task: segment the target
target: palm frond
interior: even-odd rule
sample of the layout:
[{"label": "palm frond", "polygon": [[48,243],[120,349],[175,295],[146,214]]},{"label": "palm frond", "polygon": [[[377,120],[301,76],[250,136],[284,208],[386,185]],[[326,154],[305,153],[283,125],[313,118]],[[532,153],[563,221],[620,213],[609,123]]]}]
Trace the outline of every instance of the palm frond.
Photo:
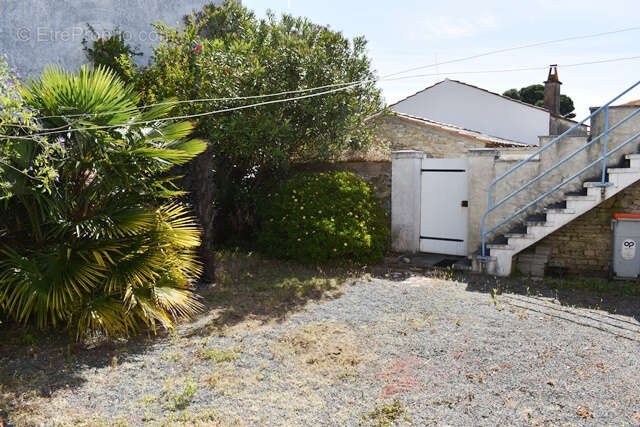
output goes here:
[{"label": "palm frond", "polygon": [[[48,67],[40,79],[29,82],[21,91],[24,101],[38,112],[38,123],[45,128],[67,127],[78,131],[60,135],[53,142],[65,155],[50,159],[58,174],[50,191],[41,191],[24,177],[12,176],[8,168],[0,168],[0,181],[12,180],[14,195],[0,207],[0,233],[5,244],[0,250],[0,308],[20,323],[33,322],[42,328],[66,324],[80,339],[88,334],[127,335],[143,326],[172,328],[178,318],[191,316],[202,308],[191,288],[203,269],[194,249],[200,244],[200,230],[187,208],[176,202],[158,206],[158,200],[185,194],[172,182],[177,178],[167,172],[172,166],[185,163],[206,149],[207,143],[198,139],[189,139],[195,124],[189,122],[150,124],[134,123],[165,117],[174,105],[159,105],[143,111],[137,108],[138,96],[111,71],[104,68],[91,69],[84,67],[74,74],[57,67]],[[34,158],[43,152],[43,145],[29,142],[15,145],[15,164],[21,170],[30,166]],[[115,129],[96,129],[103,125],[115,125]]]},{"label": "palm frond", "polygon": [[75,311],[73,316],[69,320],[69,326],[75,329],[77,339],[80,339],[89,334],[102,332],[108,336],[126,336],[139,329],[136,319],[125,311],[122,302],[119,298],[112,296],[101,295],[86,301]]},{"label": "palm frond", "polygon": [[170,142],[182,140],[191,135],[195,127],[195,123],[186,121],[182,122],[171,123],[149,129],[145,135],[147,142],[151,142],[155,143],[160,142]]}]

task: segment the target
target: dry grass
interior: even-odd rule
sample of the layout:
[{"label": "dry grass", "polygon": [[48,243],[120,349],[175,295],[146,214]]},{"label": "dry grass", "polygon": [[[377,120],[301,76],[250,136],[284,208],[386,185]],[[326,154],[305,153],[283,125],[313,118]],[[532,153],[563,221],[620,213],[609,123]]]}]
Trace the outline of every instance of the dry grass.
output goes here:
[{"label": "dry grass", "polygon": [[291,262],[267,259],[255,254],[248,254],[229,252],[222,252],[217,255],[216,284],[209,288],[201,290],[203,301],[209,311],[190,333],[207,336],[213,334],[226,335],[239,330],[252,330],[284,320],[289,314],[301,310],[309,302],[340,297],[345,287],[354,282],[355,278],[361,276],[364,272],[352,268],[307,266]]},{"label": "dry grass", "polygon": [[363,360],[362,344],[348,325],[336,322],[325,322],[306,325],[288,332],[279,338],[272,348],[273,353],[278,357],[284,360],[288,359],[300,366],[326,373],[338,373],[337,378],[342,378],[346,371],[355,376],[354,370]]}]

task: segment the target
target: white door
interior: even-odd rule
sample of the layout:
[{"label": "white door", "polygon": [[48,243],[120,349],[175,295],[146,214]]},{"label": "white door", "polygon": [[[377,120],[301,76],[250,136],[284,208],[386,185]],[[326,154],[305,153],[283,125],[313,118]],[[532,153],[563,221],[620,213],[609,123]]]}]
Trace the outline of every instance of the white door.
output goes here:
[{"label": "white door", "polygon": [[421,223],[420,252],[467,256],[468,196],[468,189],[467,176],[468,164],[467,159],[424,159],[422,165],[421,180]]}]

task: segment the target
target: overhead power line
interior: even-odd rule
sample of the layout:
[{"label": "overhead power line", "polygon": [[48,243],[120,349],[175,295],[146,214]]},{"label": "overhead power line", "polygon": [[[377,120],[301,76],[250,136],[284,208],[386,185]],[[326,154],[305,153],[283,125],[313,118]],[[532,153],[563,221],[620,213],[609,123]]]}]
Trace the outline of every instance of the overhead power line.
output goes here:
[{"label": "overhead power line", "polygon": [[402,74],[427,68],[465,61],[487,56],[523,49],[570,41],[604,36],[627,32],[640,30],[640,26],[632,27],[610,31],[570,37],[527,44],[507,48],[503,48],[482,53],[465,57],[432,64],[423,66],[416,67],[383,76],[383,78]]},{"label": "overhead power line", "polygon": [[[238,101],[256,99],[261,99],[273,97],[303,93],[338,87],[344,87],[355,84],[363,84],[372,82],[389,80],[390,77],[398,76],[410,72],[455,63],[466,61],[492,55],[523,49],[576,40],[606,36],[621,33],[640,30],[640,26],[636,26],[617,30],[575,36],[499,49],[456,59],[411,68],[385,75],[379,78],[368,79],[356,81],[330,84],[318,87],[286,91],[268,94],[233,97],[211,98],[171,101],[151,104],[129,109],[96,113],[82,113],[66,115],[40,116],[39,119],[62,118],[93,117],[135,111],[139,108],[146,108],[164,105],[177,105],[187,103],[220,102],[229,101]],[[564,67],[571,66],[610,62],[627,59],[635,59],[638,57],[630,57],[611,60],[607,60],[571,65],[564,65]],[[423,75],[418,76],[408,76],[407,78],[423,77]],[[452,74],[463,74],[463,72],[457,72]],[[525,71],[523,68],[516,71]]]},{"label": "overhead power line", "polygon": [[[115,125],[95,126],[51,131],[29,135],[29,137],[25,137],[3,136],[7,139],[30,139],[34,137],[41,137],[51,135],[62,134],[86,130],[94,130],[113,129],[136,125],[141,125],[157,123],[173,120],[183,120],[196,118],[262,106],[293,101],[321,96],[346,90],[359,86],[363,82],[356,82],[345,86],[330,90],[296,97],[267,101],[211,111],[189,115],[175,116],[152,120],[126,123]],[[490,70],[464,71],[444,73],[437,73],[397,77],[392,79],[390,78],[385,80],[396,80],[412,78],[435,76],[442,74],[467,74],[490,73],[497,73],[538,70],[547,68],[547,66],[532,67],[509,69]],[[560,65],[558,67],[572,67],[635,59],[640,59],[640,56],[627,57]]]},{"label": "overhead power line", "polygon": [[[117,125],[106,125],[77,128],[32,134],[29,138],[49,136],[49,135],[64,134],[86,130],[97,130],[114,129],[137,125],[145,125],[174,120],[183,120],[213,115],[228,112],[246,109],[266,105],[288,102],[321,96],[353,88],[360,84],[356,83],[348,86],[317,93],[290,98],[260,102],[241,106],[200,113],[188,115],[167,117],[158,119],[119,124]],[[27,137],[4,136],[1,138],[10,139],[24,139]]]},{"label": "overhead power line", "polygon": [[[90,130],[109,129],[141,124],[149,124],[172,120],[179,120],[195,118],[261,106],[292,101],[320,96],[345,90],[358,86],[369,80],[352,83],[342,83],[342,87],[322,92],[295,97],[256,103],[195,114],[179,116],[173,116],[155,120],[127,123],[116,125],[100,126],[50,131],[31,135],[32,137],[41,136],[46,136],[54,134],[63,134],[71,131]],[[545,70],[548,66],[544,66],[504,69],[482,70],[444,72],[396,77],[392,78],[381,79],[378,81],[392,81],[415,78],[420,78],[438,76],[444,74],[450,75],[461,74],[479,74]],[[640,59],[640,55],[634,56],[608,59],[568,64],[559,64],[558,67],[565,68],[629,60]],[[4,137],[7,138],[23,139],[26,137]]]},{"label": "overhead power line", "polygon": [[[442,75],[461,74],[481,74],[498,73],[545,70],[549,68],[548,64],[543,66],[499,69],[485,70],[468,70],[460,71],[442,72],[425,74],[421,74],[381,79],[381,81],[394,81],[415,78],[438,76]],[[633,60],[640,59],[640,55],[636,56],[632,56],[615,58],[567,64],[557,64],[558,68],[569,68],[581,66],[624,61],[627,60]]]}]

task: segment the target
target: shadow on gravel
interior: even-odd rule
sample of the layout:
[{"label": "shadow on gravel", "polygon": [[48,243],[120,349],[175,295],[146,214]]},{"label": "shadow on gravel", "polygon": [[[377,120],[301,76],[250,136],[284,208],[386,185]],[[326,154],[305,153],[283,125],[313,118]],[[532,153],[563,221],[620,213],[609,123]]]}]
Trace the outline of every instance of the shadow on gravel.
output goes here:
[{"label": "shadow on gravel", "polygon": [[36,332],[17,326],[6,325],[0,332],[0,424],[10,418],[19,418],[20,414],[29,414],[37,409],[37,400],[50,398],[57,391],[72,390],[83,385],[86,381],[78,372],[92,368],[115,367],[120,363],[144,352],[152,341],[151,337],[141,335],[128,340],[109,341],[91,345],[75,343],[68,335],[61,332]]},{"label": "shadow on gravel", "polygon": [[301,265],[296,263],[267,259],[254,255],[225,253],[218,255],[215,285],[201,289],[202,301],[206,307],[207,314],[183,336],[204,336],[219,332],[243,322],[249,322],[251,326],[258,326],[271,322],[281,322],[290,314],[297,311],[312,301],[333,299],[342,295],[342,290],[352,279],[365,273],[364,271],[339,267],[321,268]]},{"label": "shadow on gravel", "polygon": [[610,282],[598,279],[568,278],[546,278],[542,280],[527,278],[499,278],[483,275],[468,274],[458,280],[466,282],[469,291],[486,293],[490,296],[496,293],[506,303],[512,306],[605,332],[617,337],[640,342],[640,282]]},{"label": "shadow on gravel", "polygon": [[[245,322],[249,328],[272,322],[279,322],[311,301],[336,298],[343,294],[341,290],[350,283],[349,279],[365,273],[354,269],[308,267],[295,263],[264,259],[256,255],[220,253],[217,260],[217,285],[198,287],[198,292],[205,307],[204,313],[192,322],[183,324],[179,329],[179,337],[187,339],[214,334],[224,334],[226,329]],[[160,330],[156,335],[146,332],[130,338],[92,343],[76,343],[63,332],[39,332],[6,323],[0,325],[0,425],[11,414],[28,411],[35,400],[49,397],[55,392],[61,390],[71,391],[85,383],[80,372],[93,368],[116,367],[121,363],[138,359],[155,343],[167,338],[168,333]]]}]

